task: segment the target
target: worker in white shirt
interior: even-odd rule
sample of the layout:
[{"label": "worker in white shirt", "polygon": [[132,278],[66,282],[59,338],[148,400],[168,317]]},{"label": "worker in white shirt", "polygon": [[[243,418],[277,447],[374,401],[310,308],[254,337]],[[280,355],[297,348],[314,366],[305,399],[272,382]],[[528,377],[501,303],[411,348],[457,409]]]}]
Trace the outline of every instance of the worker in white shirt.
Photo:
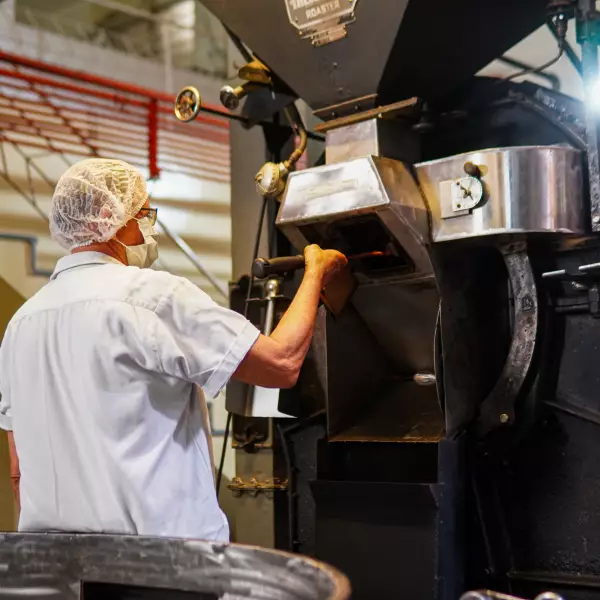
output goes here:
[{"label": "worker in white shirt", "polygon": [[7,430],[20,470],[20,531],[100,532],[183,537],[228,541],[229,527],[216,498],[203,391],[214,398],[231,378],[262,387],[287,388],[294,385],[310,344],[321,289],[347,261],[342,254],[310,246],[305,249],[306,266],[303,280],[291,305],[272,334],[266,338],[244,317],[218,305],[186,279],[149,268],[158,256],[154,226],[157,211],[149,206],[144,178],[134,167],[117,160],[87,159],[69,168],[56,185],[50,213],[50,233],[70,254],[59,260],[49,283],[21,307],[9,324],[0,348],[0,427]]}]

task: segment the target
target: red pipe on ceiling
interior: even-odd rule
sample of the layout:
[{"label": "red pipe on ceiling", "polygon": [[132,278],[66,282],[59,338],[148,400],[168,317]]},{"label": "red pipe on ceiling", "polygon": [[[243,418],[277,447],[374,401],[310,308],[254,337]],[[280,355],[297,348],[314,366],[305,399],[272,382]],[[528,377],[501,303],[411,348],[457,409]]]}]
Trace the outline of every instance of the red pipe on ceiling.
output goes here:
[{"label": "red pipe on ceiling", "polygon": [[[167,171],[184,173],[209,180],[226,182],[229,178],[229,159],[227,148],[229,137],[229,124],[226,111],[218,110],[218,116],[200,115],[194,123],[184,125],[176,120],[172,111],[173,99],[170,95],[34,60],[0,51],[0,99],[0,138],[8,139],[9,131],[13,142],[31,147],[83,156],[116,154],[136,164],[148,167],[151,177],[156,177],[162,168]],[[65,101],[75,106],[54,103],[54,99]],[[94,124],[90,117],[109,122]],[[36,137],[45,138],[46,145],[40,144]],[[2,127],[6,130],[6,136],[1,135]]]},{"label": "red pipe on ceiling", "polygon": [[[154,90],[131,84],[126,83],[76,70],[66,68],[21,56],[0,50],[0,60],[6,62],[17,65],[71,79],[75,79],[81,81],[91,84],[113,89],[123,92],[170,103],[174,103],[174,96],[171,94]],[[214,114],[222,115],[226,120],[229,114],[227,110],[213,105],[205,104],[201,110],[205,110]]]}]

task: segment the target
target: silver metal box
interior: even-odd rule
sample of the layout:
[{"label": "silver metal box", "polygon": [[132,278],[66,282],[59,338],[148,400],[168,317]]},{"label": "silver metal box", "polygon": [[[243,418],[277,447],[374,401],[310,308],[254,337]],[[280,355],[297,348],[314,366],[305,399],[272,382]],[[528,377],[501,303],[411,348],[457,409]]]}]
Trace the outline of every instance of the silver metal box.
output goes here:
[{"label": "silver metal box", "polygon": [[[432,240],[438,242],[487,235],[512,233],[558,232],[576,234],[584,233],[586,229],[583,190],[582,165],[580,152],[570,147],[554,146],[532,146],[483,150],[415,165],[417,178],[432,214]],[[467,210],[457,208],[453,188],[462,179],[468,178],[464,168],[469,162],[480,171],[479,181],[483,186],[483,197],[475,206]]]}]

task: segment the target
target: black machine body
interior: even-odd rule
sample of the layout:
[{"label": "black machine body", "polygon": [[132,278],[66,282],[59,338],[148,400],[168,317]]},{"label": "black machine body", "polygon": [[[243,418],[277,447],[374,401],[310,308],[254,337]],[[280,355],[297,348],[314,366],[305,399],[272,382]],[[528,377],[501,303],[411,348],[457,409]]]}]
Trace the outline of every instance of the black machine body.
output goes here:
[{"label": "black machine body", "polygon": [[[318,22],[302,1],[205,0],[205,4],[285,83],[285,92],[303,98],[321,121],[317,133],[325,137],[324,163],[286,173],[285,186],[275,201],[270,225],[284,241],[271,256],[253,263],[253,276],[260,279],[296,272],[294,283],[299,283],[305,245],[314,243],[346,253],[357,285],[346,311],[337,319],[320,309],[310,354],[296,388],[281,398],[279,408],[299,418],[292,424],[280,421],[283,443],[273,445],[274,463],[291,474],[285,502],[275,500],[276,545],[327,561],[349,575],[355,598],[457,600],[468,590],[484,589],[464,598],[534,597],[550,590],[568,600],[600,600],[600,435],[600,369],[600,278],[598,120],[589,106],[544,86],[474,76],[483,67],[547,21],[561,54],[578,60],[565,40],[565,19],[575,18],[582,47],[581,71],[593,76],[597,13],[583,2],[512,1],[481,6],[470,0],[461,3],[351,0],[345,13]],[[469,42],[455,34],[466,13],[472,17]]]}]

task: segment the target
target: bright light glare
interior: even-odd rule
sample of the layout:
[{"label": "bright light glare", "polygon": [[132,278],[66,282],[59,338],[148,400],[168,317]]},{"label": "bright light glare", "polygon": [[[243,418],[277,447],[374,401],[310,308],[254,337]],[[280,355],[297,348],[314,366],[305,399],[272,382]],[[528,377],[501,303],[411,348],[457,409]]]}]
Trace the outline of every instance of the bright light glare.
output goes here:
[{"label": "bright light glare", "polygon": [[587,102],[596,110],[600,112],[600,79],[588,86],[587,93]]}]

